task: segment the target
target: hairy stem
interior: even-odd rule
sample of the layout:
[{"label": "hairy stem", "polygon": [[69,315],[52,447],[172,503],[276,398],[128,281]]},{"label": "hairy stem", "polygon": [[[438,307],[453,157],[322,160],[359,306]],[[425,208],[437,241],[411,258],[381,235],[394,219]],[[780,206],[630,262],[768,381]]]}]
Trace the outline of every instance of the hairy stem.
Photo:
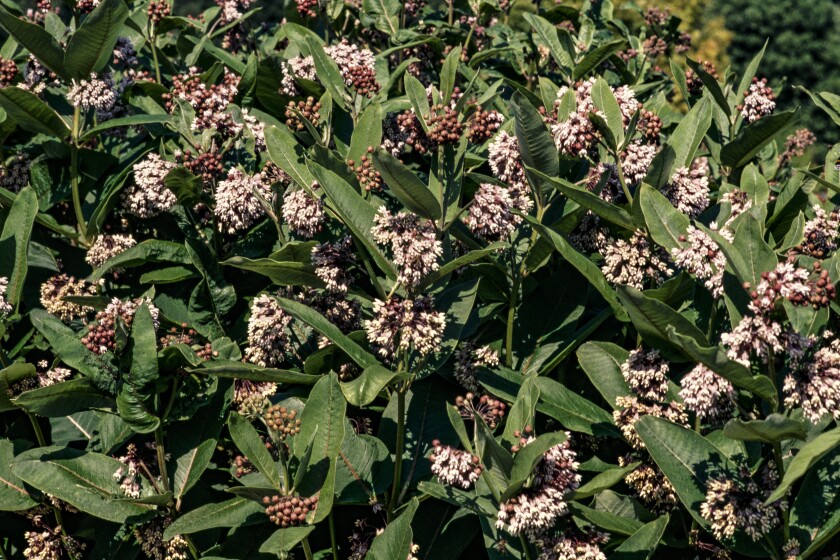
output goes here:
[{"label": "hairy stem", "polygon": [[312,560],[313,556],[311,548],[308,539],[308,537],[304,537],[302,544],[303,549],[306,560]]},{"label": "hairy stem", "polygon": [[506,328],[505,347],[505,363],[507,367],[512,367],[513,361],[513,354],[512,350],[516,307],[518,300],[518,296],[520,284],[520,280],[518,276],[514,280],[511,290]]},{"label": "hairy stem", "polygon": [[81,122],[81,106],[76,106],[74,110],[72,125],[71,164],[71,181],[72,197],[77,224],[77,228],[81,237],[82,244],[86,243],[86,227],[81,200],[78,167],[78,150],[79,152],[78,140],[80,136]]},{"label": "hairy stem", "polygon": [[336,535],[334,515],[334,511],[331,510],[328,517],[331,544],[332,554],[334,560],[339,560],[337,542]]},{"label": "hairy stem", "polygon": [[165,492],[170,492],[170,484],[167,469],[165,455],[165,451],[163,435],[163,428],[159,426],[155,431],[155,439],[157,455],[158,465]]}]

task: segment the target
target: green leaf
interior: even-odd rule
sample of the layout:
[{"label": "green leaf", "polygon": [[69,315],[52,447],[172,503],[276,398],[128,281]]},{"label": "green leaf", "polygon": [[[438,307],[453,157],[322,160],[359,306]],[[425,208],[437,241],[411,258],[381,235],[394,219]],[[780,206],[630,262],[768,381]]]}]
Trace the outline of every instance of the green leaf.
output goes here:
[{"label": "green leaf", "polygon": [[48,493],[95,517],[116,523],[124,523],[130,518],[134,522],[151,516],[156,508],[151,506],[134,502],[120,500],[125,497],[113,475],[122,465],[119,461],[105,455],[81,451],[71,448],[48,447],[33,449],[18,456],[12,466],[12,472],[22,480],[40,490]]},{"label": "green leaf", "polygon": [[347,155],[347,159],[352,161],[358,166],[362,157],[368,155],[368,148],[378,148],[382,143],[383,128],[382,125],[382,109],[380,103],[370,103],[361,115],[353,130],[349,150]]},{"label": "green leaf", "polygon": [[704,365],[736,386],[752,392],[760,397],[773,401],[777,398],[775,388],[769,377],[762,375],[752,375],[749,369],[742,364],[728,358],[725,351],[719,347],[701,347],[695,339],[680,334],[673,327],[668,329],[669,339],[682,350],[684,354],[693,360]]},{"label": "green leaf", "polygon": [[155,239],[148,239],[109,259],[91,275],[91,280],[96,281],[103,277],[108,271],[117,268],[128,268],[143,265],[149,263],[168,262],[186,265],[192,264],[189,253],[183,244]]},{"label": "green leaf", "polygon": [[439,203],[435,196],[423,182],[399,160],[380,147],[373,153],[373,160],[377,170],[393,195],[409,210],[430,220],[438,220],[443,214]]},{"label": "green leaf", "polygon": [[531,13],[524,13],[523,17],[533,28],[544,44],[548,48],[550,53],[561,70],[566,76],[570,76],[572,71],[575,66],[574,58],[575,54],[575,47],[568,32],[563,29],[559,29],[544,18]]},{"label": "green leaf", "polygon": [[43,27],[27,21],[12,14],[4,7],[0,5],[0,25],[21,45],[32,54],[46,67],[61,77],[66,77],[63,64],[64,53],[57,40],[50,35]]},{"label": "green leaf", "polygon": [[417,288],[419,290],[432,285],[443,278],[461,268],[486,256],[495,254],[500,249],[508,247],[510,244],[503,242],[496,242],[488,244],[485,248],[473,250],[450,261],[443,265],[437,270],[431,273],[422,279]]},{"label": "green leaf", "polygon": [[599,66],[603,62],[607,60],[612,54],[622,49],[626,44],[625,39],[619,39],[604,43],[595,49],[589,52],[574,68],[573,77],[573,81],[577,81],[585,77]]},{"label": "green leaf", "polygon": [[[840,444],[840,428],[835,428],[819,435],[804,445],[787,465],[783,479],[767,499],[765,503],[772,503],[785,496],[796,481],[808,474],[812,467]],[[810,499],[809,495],[804,497]]]},{"label": "green leaf", "polygon": [[814,464],[801,484],[798,494],[790,511],[790,536],[799,540],[804,551],[799,558],[806,559],[815,556],[840,530],[840,508],[838,502],[840,495],[840,480],[837,475],[840,464],[840,451],[835,449]]},{"label": "green leaf", "polygon": [[0,370],[0,412],[4,412],[15,409],[16,405],[13,404],[10,399],[13,394],[11,387],[20,382],[26,379],[36,377],[37,373],[34,365],[21,362],[15,362]]},{"label": "green leaf", "polygon": [[157,341],[155,323],[150,311],[149,305],[144,303],[137,308],[132,322],[130,340],[131,368],[130,372],[126,377],[126,381],[136,389],[139,394],[148,394],[150,387],[158,380]]},{"label": "green leaf", "polygon": [[450,99],[454,90],[457,77],[457,72],[460,61],[462,50],[462,46],[458,45],[451,49],[444,60],[440,73],[440,91],[442,100],[446,100]]},{"label": "green leaf", "polygon": [[396,373],[380,365],[376,364],[365,368],[359,377],[349,382],[341,383],[341,389],[348,403],[354,406],[361,407],[366,406],[376,399],[381,391],[396,379],[403,377]]},{"label": "green leaf", "polygon": [[616,146],[623,146],[624,138],[624,130],[623,117],[617,101],[608,83],[600,76],[592,86],[591,95],[595,107],[601,111],[606,117],[606,122],[608,127],[616,141]]},{"label": "green leaf", "polygon": [[538,222],[532,218],[526,217],[528,221],[541,236],[552,244],[561,255],[567,261],[585,277],[604,298],[613,310],[617,319],[624,321],[628,320],[627,312],[618,300],[614,289],[609,284],[601,271],[595,263],[574,248],[562,235]]},{"label": "green leaf", "polygon": [[312,389],[300,417],[301,429],[294,441],[294,451],[296,456],[301,457],[307,451],[303,448],[311,443],[309,464],[299,489],[303,495],[311,495],[320,489],[319,505],[315,516],[319,521],[328,513],[334,498],[336,469],[336,459],[340,452],[345,435],[345,416],[347,403],[344,398],[335,372],[322,378]]},{"label": "green leaf", "polygon": [[186,167],[178,166],[169,171],[164,178],[164,183],[167,188],[174,193],[177,198],[178,203],[186,207],[192,207],[199,203],[203,192],[203,180],[189,171]]},{"label": "green leaf", "polygon": [[683,247],[680,237],[684,236],[690,223],[690,219],[675,208],[667,198],[658,191],[646,184],[642,184],[640,191],[640,205],[649,232],[654,241],[669,251]]},{"label": "green leaf", "polygon": [[666,514],[640,528],[621,544],[610,556],[610,560],[649,560],[653,555],[664,534],[665,530],[670,519],[669,515]]},{"label": "green leaf", "polygon": [[173,486],[173,498],[179,503],[193,486],[197,483],[211,461],[221,429],[224,424],[231,396],[228,391],[218,388],[207,405],[200,408],[196,414],[186,421],[174,423],[168,427],[167,434],[169,442],[167,449],[171,454],[176,466],[172,476]]},{"label": "green leaf", "polygon": [[650,298],[640,291],[630,286],[617,286],[618,296],[626,308],[631,320],[643,339],[654,348],[659,349],[667,359],[681,361],[681,349],[671,341],[668,335],[668,328],[672,327],[683,336],[692,340],[699,345],[705,346],[707,342],[703,333],[692,322],[663,302]]},{"label": "green leaf", "polygon": [[[536,376],[530,374],[521,385],[512,406],[506,415],[505,427],[501,442],[506,447],[518,446],[521,435],[516,435],[527,426],[535,426],[535,411],[539,400],[539,390],[536,385]],[[454,423],[454,412],[448,408],[450,419]],[[511,376],[516,373],[511,371]]]},{"label": "green leaf", "polygon": [[364,13],[370,16],[374,19],[376,28],[380,31],[395,37],[400,30],[399,14],[400,16],[401,4],[396,0],[363,0],[362,5]]},{"label": "green leaf", "polygon": [[354,235],[368,250],[379,268],[391,278],[396,278],[396,272],[391,264],[385,257],[373,238],[371,231],[376,213],[373,207],[364,200],[358,192],[343,179],[333,172],[318,164],[312,162],[309,167],[317,179],[319,185],[323,188],[337,213]]},{"label": "green leaf", "polygon": [[269,554],[275,555],[280,552],[289,552],[316,528],[313,526],[302,526],[298,527],[292,527],[280,529],[273,533],[259,548],[259,552]]},{"label": "green leaf", "polygon": [[112,408],[115,401],[93,386],[89,378],[79,378],[24,392],[12,400],[15,405],[40,416],[49,417],[61,417],[68,416],[77,412],[98,408]]},{"label": "green leaf", "polygon": [[526,166],[526,172],[531,182],[539,192],[541,181],[528,168],[536,170],[550,177],[557,177],[559,173],[559,157],[557,148],[540,114],[521,92],[515,92],[511,100],[511,106],[515,119],[515,129],[523,164]]},{"label": "green leaf", "polygon": [[[674,169],[682,167],[689,167],[699,146],[711,125],[712,119],[712,110],[711,101],[705,96],[684,116],[666,143],[674,150],[674,158],[672,167],[666,174],[669,179]],[[664,185],[653,185],[659,187]]]},{"label": "green leaf", "polygon": [[316,70],[317,77],[323,84],[335,103],[344,110],[346,107],[347,92],[345,84],[338,67],[335,61],[328,57],[322,45],[311,36],[307,36],[305,39]]},{"label": "green leaf", "polygon": [[210,375],[222,378],[239,379],[244,379],[257,382],[264,382],[283,383],[293,385],[313,385],[322,377],[317,375],[311,375],[295,371],[259,367],[255,365],[240,361],[226,361],[214,360],[206,363],[201,367],[192,369],[191,372],[206,375]]},{"label": "green leaf", "polygon": [[123,23],[128,16],[129,10],[123,0],[102,0],[84,20],[69,39],[64,57],[64,67],[69,77],[81,80],[90,78],[90,74],[98,72],[106,65],[113,56],[113,51],[121,30]]},{"label": "green leaf", "polygon": [[138,390],[133,387],[129,384],[123,384],[118,393],[116,401],[117,405],[117,410],[121,419],[127,424],[137,433],[146,434],[154,432],[160,425],[160,419],[151,412],[151,408],[141,395],[138,394]]},{"label": "green leaf", "polygon": [[508,488],[510,484],[510,475],[513,464],[513,459],[509,451],[504,448],[497,442],[488,426],[477,412],[474,413],[476,452],[486,472],[494,481],[493,486],[497,488]]},{"label": "green leaf", "polygon": [[605,220],[630,231],[635,231],[636,227],[630,214],[622,208],[608,202],[593,192],[569,182],[559,177],[553,178],[538,171],[527,167],[525,168],[564,194],[570,199],[593,212]]},{"label": "green leaf", "polygon": [[9,439],[2,439],[0,442],[0,511],[22,511],[33,507],[38,504],[24,487],[23,481],[12,472],[11,466],[14,461],[14,444]]},{"label": "green leaf", "polygon": [[614,344],[605,342],[587,342],[580,347],[576,354],[581,367],[588,376],[590,381],[600,393],[604,399],[613,409],[617,409],[616,398],[630,395],[630,390],[621,372],[621,366],[627,359],[629,355],[628,351]]},{"label": "green leaf", "polygon": [[740,419],[732,419],[724,426],[723,434],[730,438],[743,441],[756,441],[768,443],[773,443],[791,439],[805,440],[807,436],[807,429],[803,422],[792,419],[779,414],[774,413],[769,415],[765,419],[745,421]]},{"label": "green leaf", "polygon": [[698,76],[705,87],[717,104],[727,117],[731,117],[732,109],[723,92],[719,83],[714,77],[704,70],[702,66],[689,58],[685,60],[694,73]]},{"label": "green leaf", "polygon": [[406,94],[410,101],[417,117],[424,131],[428,134],[428,127],[426,120],[430,114],[430,109],[429,100],[425,89],[421,82],[409,73],[406,73],[403,80]]},{"label": "green leaf", "polygon": [[298,142],[290,130],[284,125],[267,127],[265,131],[266,147],[271,161],[292,178],[299,187],[310,190],[315,179],[306,166],[303,146]]},{"label": "green leaf", "polygon": [[[545,433],[541,435],[521,448],[515,455],[510,474],[511,487],[516,486],[518,490],[527,479],[532,475],[537,464],[542,458],[544,453],[556,446],[561,444],[567,440],[566,434],[562,431]],[[509,496],[508,492],[504,492]]]},{"label": "green leaf", "polygon": [[361,367],[366,368],[378,364],[376,358],[344,334],[334,325],[321,314],[301,303],[284,298],[276,298],[283,309],[295,318],[305,323],[322,335],[326,337],[340,348]]},{"label": "green leaf", "polygon": [[721,163],[732,168],[737,168],[746,164],[760,152],[763,148],[783,131],[797,118],[799,110],[791,110],[763,117],[756,121],[743,127],[732,141],[725,145],[721,151]]},{"label": "green leaf", "polygon": [[616,431],[611,414],[585,398],[573,392],[557,381],[546,377],[537,377],[536,384],[540,391],[540,404],[538,410],[559,421],[564,428],[574,431],[594,435],[614,435]]},{"label": "green leaf", "polygon": [[804,92],[809,95],[814,104],[825,112],[826,112],[836,125],[840,126],[840,98],[835,94],[828,92],[824,92],[814,93],[803,87],[798,85],[793,88]]},{"label": "green leaf", "polygon": [[237,447],[269,482],[280,492],[283,483],[274,460],[256,430],[249,421],[236,412],[232,412],[228,420],[228,426],[232,439]]},{"label": "green leaf", "polygon": [[16,310],[23,292],[25,279],[28,271],[28,252],[32,230],[38,210],[38,199],[34,190],[30,187],[24,187],[17,196],[7,216],[0,235],[0,276],[8,279],[7,289],[4,298]]},{"label": "green leaf", "polygon": [[233,267],[257,273],[267,277],[276,285],[287,286],[305,286],[323,289],[325,285],[315,272],[315,267],[308,263],[277,260],[270,258],[251,259],[240,256],[235,256],[219,263],[223,265]]},{"label": "green leaf", "polygon": [[224,527],[239,527],[266,522],[265,508],[259,502],[249,499],[238,497],[223,502],[209,503],[186,513],[169,525],[164,532],[164,539],[168,540],[179,534],[190,534],[209,529]]},{"label": "green leaf", "polygon": [[[40,133],[63,140],[67,138],[71,132],[62,118],[49,106],[35,95],[16,86],[11,86],[0,89],[0,106],[6,111],[8,118],[24,129],[34,133]],[[0,14],[2,14],[2,8],[0,8]]]},{"label": "green leaf", "polygon": [[628,474],[641,464],[638,462],[634,462],[622,467],[609,469],[596,475],[589,481],[578,488],[575,492],[573,498],[576,500],[582,500],[600,493],[603,490],[609,489],[623,480],[627,474]]},{"label": "green leaf", "polygon": [[743,96],[742,94],[748,90],[757,71],[761,61],[764,55],[770,39],[767,37],[761,49],[750,62],[745,69],[738,86],[738,90],[735,92],[737,101],[739,103]]},{"label": "green leaf", "polygon": [[413,543],[413,533],[411,525],[419,504],[418,498],[412,498],[397,518],[387,525],[383,531],[373,539],[366,557],[372,560],[393,560],[408,557]]}]

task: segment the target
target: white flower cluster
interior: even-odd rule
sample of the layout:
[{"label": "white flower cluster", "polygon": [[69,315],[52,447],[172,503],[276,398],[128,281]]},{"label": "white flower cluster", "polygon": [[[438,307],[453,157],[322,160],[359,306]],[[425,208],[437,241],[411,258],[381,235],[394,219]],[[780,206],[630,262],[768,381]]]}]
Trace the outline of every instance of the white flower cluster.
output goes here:
[{"label": "white flower cluster", "polygon": [[648,173],[652,162],[656,154],[656,144],[644,143],[638,140],[630,143],[622,154],[621,160],[622,166],[622,170],[628,183],[633,185],[641,183]]},{"label": "white flower cluster", "polygon": [[659,247],[651,245],[642,231],[636,231],[628,242],[622,239],[607,243],[603,251],[604,263],[601,268],[607,280],[613,284],[628,285],[641,290],[645,287],[645,281],[652,281],[659,286],[666,278],[672,276],[673,271],[665,260],[666,256]]},{"label": "white flower cluster", "polygon": [[459,346],[454,355],[455,362],[454,369],[454,375],[457,381],[465,388],[470,391],[477,392],[480,387],[476,375],[479,368],[484,367],[494,367],[498,366],[500,362],[498,353],[488,346],[478,346],[472,342],[465,342]]},{"label": "white flower cluster", "polygon": [[609,536],[605,533],[593,531],[589,528],[582,530],[574,528],[568,528],[561,535],[537,539],[535,543],[539,552],[536,560],[606,560],[606,556],[599,546],[609,541]]},{"label": "white flower cluster", "polygon": [[321,231],[325,216],[322,201],[302,189],[287,189],[284,196],[282,208],[282,215],[292,231],[303,238],[311,238]]},{"label": "white flower cluster", "polygon": [[325,52],[337,65],[344,81],[347,86],[351,86],[354,84],[353,73],[354,69],[359,67],[367,69],[371,72],[375,72],[375,57],[373,52],[366,48],[360,48],[355,44],[350,43],[347,39],[343,39],[339,43],[326,47]]},{"label": "white flower cluster", "polygon": [[214,213],[218,220],[218,227],[220,232],[231,234],[247,229],[265,215],[265,208],[259,197],[270,203],[272,198],[271,186],[265,181],[262,174],[248,175],[238,169],[234,168],[228,172],[226,180],[220,181],[216,189]]},{"label": "white flower cluster", "polygon": [[137,242],[131,234],[106,234],[98,236],[96,241],[88,250],[84,260],[94,268],[99,268],[108,260],[135,246]]},{"label": "white flower cluster", "polygon": [[134,533],[143,553],[152,560],[186,560],[190,559],[189,544],[182,535],[176,535],[166,542],[163,537],[165,529],[171,524],[171,518],[165,517],[158,517],[142,526],[134,528]]},{"label": "white flower cluster", "polygon": [[353,280],[353,276],[349,268],[355,264],[355,256],[353,252],[353,242],[351,237],[347,236],[334,243],[328,242],[317,245],[312,250],[311,258],[316,274],[327,285],[327,290],[337,293],[346,293]]},{"label": "white flower cluster", "polygon": [[0,277],[0,318],[7,316],[12,313],[13,309],[11,305],[5,298],[8,288],[9,279],[6,277]]},{"label": "white flower cluster", "polygon": [[69,296],[92,296],[97,295],[96,287],[82,280],[78,280],[65,274],[60,274],[50,278],[40,286],[40,302],[46,311],[54,315],[64,322],[68,322],[81,317],[94,310],[91,307],[73,303],[63,300]]},{"label": "white flower cluster", "polygon": [[399,268],[398,281],[409,287],[417,286],[422,278],[439,268],[438,258],[442,255],[442,244],[436,237],[434,224],[422,222],[418,216],[409,212],[401,212],[394,217],[384,206],[380,206],[374,220],[374,225],[371,230],[376,242],[382,245],[390,247],[394,262]]},{"label": "white flower cluster", "polygon": [[535,468],[533,484],[501,504],[497,517],[496,528],[516,536],[524,534],[534,537],[553,527],[559,517],[568,513],[568,505],[566,500],[579,486],[581,477],[577,472],[579,465],[576,459],[576,453],[570,448],[570,440],[568,439],[546,451]]},{"label": "white flower cluster", "polygon": [[437,477],[440,483],[460,488],[465,490],[470,489],[482,472],[482,467],[478,457],[469,453],[448,445],[444,445],[435,439],[432,443],[434,449],[430,457],[431,465],[431,470]]},{"label": "white flower cluster", "polygon": [[664,191],[665,196],[670,200],[679,211],[693,218],[697,216],[709,206],[709,179],[700,168],[679,167],[673,174]]},{"label": "white flower cluster", "polygon": [[108,111],[112,109],[117,100],[113,85],[109,80],[103,80],[94,73],[92,73],[89,80],[72,80],[72,84],[68,90],[67,95],[68,101],[75,107],[80,107],[84,109],[94,108],[98,111]]},{"label": "white flower cluster", "polygon": [[741,114],[745,120],[751,123],[761,118],[772,114],[776,107],[775,98],[773,91],[767,84],[766,77],[759,80],[753,77],[753,82],[744,94],[745,98],[743,103],[740,107]]},{"label": "white flower cluster", "polygon": [[[707,233],[689,224],[686,235],[680,237],[681,247],[671,249],[671,256],[676,266],[696,276],[712,294],[716,299],[723,296],[723,280],[724,270],[727,262],[725,256],[716,242]],[[721,235],[732,237],[729,230],[722,230]]]},{"label": "white flower cluster", "polygon": [[141,496],[143,488],[142,483],[144,479],[141,473],[141,459],[135,444],[132,443],[127,446],[126,455],[116,458],[122,465],[114,472],[113,477],[119,482],[121,490],[125,496],[136,499]]},{"label": "white flower cluster", "polygon": [[517,226],[522,223],[522,217],[514,213],[514,209],[526,214],[534,207],[527,190],[519,188],[507,188],[483,182],[475,194],[473,202],[470,206],[464,219],[466,225],[477,236],[490,240],[497,240],[506,238],[513,233]]},{"label": "white flower cluster", "polygon": [[643,450],[645,446],[635,429],[635,423],[642,417],[648,415],[665,419],[688,428],[688,418],[683,403],[672,401],[666,404],[644,402],[635,396],[622,397],[616,398],[616,405],[618,409],[613,412],[613,417],[616,424],[629,444],[636,450]]},{"label": "white flower cluster", "polygon": [[[751,478],[748,471],[742,468],[737,480],[725,477],[716,478],[709,481],[704,502],[700,506],[701,516],[709,522],[712,533],[720,542],[733,538],[737,530],[743,530],[752,540],[757,541],[780,523],[779,503],[766,505],[764,501],[769,495],[773,488],[761,488]],[[764,468],[769,469],[772,463]]]},{"label": "white flower cluster", "polygon": [[630,352],[626,361],[621,364],[620,368],[623,376],[631,390],[642,398],[653,401],[664,401],[668,390],[668,378],[669,366],[668,362],[661,358],[658,350],[644,351],[641,347]]},{"label": "white flower cluster", "polygon": [[123,205],[128,213],[141,218],[148,218],[155,217],[171,209],[178,202],[175,194],[165,186],[164,179],[169,172],[176,167],[175,163],[164,160],[156,153],[151,153],[139,163],[134,164],[133,169],[135,185],[127,190],[123,197]]},{"label": "white flower cluster", "polygon": [[790,365],[790,373],[785,377],[783,385],[784,401],[787,407],[801,406],[804,414],[812,423],[817,424],[826,416],[830,416],[836,420],[840,420],[840,339],[833,338],[833,333],[825,331],[822,339],[829,342],[818,349],[814,349],[817,342],[813,339],[800,340],[805,349],[795,353]]},{"label": "white flower cluster", "polygon": [[512,187],[528,188],[517,137],[509,134],[503,130],[498,133],[488,147],[488,163],[495,177]]},{"label": "white flower cluster", "polygon": [[698,418],[710,422],[719,423],[731,418],[735,407],[736,392],[731,383],[702,364],[697,364],[689,373],[684,376],[680,382],[681,389],[679,394],[687,408],[696,414]]},{"label": "white flower cluster", "polygon": [[[656,512],[665,512],[674,510],[680,502],[673,486],[663,472],[656,467],[643,463],[625,476],[624,481],[649,508]],[[627,457],[619,457],[619,465],[623,467],[639,460],[631,456]]]},{"label": "white flower cluster", "polygon": [[289,340],[287,329],[293,318],[283,310],[275,298],[267,294],[262,294],[254,299],[251,306],[251,316],[249,320],[247,329],[248,337],[248,346],[245,353],[246,360],[261,367],[275,367],[285,360]]},{"label": "white flower cluster", "polygon": [[828,213],[818,205],[813,206],[814,217],[806,222],[804,228],[804,241],[800,246],[800,252],[821,259],[825,258],[838,247],[837,240],[840,235],[840,214],[836,211]]},{"label": "white flower cluster", "polygon": [[311,81],[317,81],[317,76],[313,60],[311,56],[297,56],[286,61],[282,66],[283,71],[281,80],[280,93],[286,96],[292,97],[300,95],[300,90],[294,78],[297,77]]},{"label": "white flower cluster", "polygon": [[373,319],[364,322],[368,339],[381,357],[388,358],[393,356],[397,350],[407,351],[413,348],[422,356],[438,350],[446,324],[446,316],[444,312],[435,312],[431,296],[424,296],[413,300],[393,297],[387,301],[375,300],[373,308]]}]

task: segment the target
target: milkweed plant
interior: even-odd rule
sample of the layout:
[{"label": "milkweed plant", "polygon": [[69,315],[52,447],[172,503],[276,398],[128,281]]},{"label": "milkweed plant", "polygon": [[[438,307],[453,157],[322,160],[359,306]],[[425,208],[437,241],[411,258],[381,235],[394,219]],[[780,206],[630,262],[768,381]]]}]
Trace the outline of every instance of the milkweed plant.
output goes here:
[{"label": "milkweed plant", "polygon": [[[762,50],[741,72],[692,59],[690,38],[668,12],[590,0],[578,7],[493,0],[298,0],[282,3],[282,21],[262,16],[259,2],[225,0],[195,16],[176,16],[169,0],[40,0],[29,10],[7,0],[0,7],[0,147],[0,557],[46,560],[118,559],[197,560],[296,558],[398,560],[838,559],[840,549],[840,324],[834,284],[840,277],[840,145],[828,146],[797,124],[798,109],[777,109],[775,94],[794,85],[761,73]],[[840,127],[840,96],[808,91],[811,101]]]}]

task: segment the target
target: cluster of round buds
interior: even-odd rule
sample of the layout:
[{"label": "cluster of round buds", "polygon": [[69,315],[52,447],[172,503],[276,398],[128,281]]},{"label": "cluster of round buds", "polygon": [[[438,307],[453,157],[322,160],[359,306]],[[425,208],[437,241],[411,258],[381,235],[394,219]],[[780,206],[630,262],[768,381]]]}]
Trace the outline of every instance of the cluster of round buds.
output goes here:
[{"label": "cluster of round buds", "polygon": [[[702,81],[699,75],[691,69],[688,69],[685,74],[686,86],[689,95],[696,96],[700,94],[704,86]],[[719,77],[715,65],[711,62],[700,60],[698,63],[701,69],[717,80]]]},{"label": "cluster of round buds", "polygon": [[666,9],[661,9],[657,7],[650,7],[645,10],[643,17],[646,24],[653,27],[657,26],[661,27],[667,24],[671,17],[670,11]]},{"label": "cluster of round buds", "polygon": [[266,507],[265,512],[271,522],[282,528],[298,526],[306,524],[306,519],[309,513],[317,508],[318,496],[303,498],[297,495],[287,496],[274,495],[270,497],[267,496],[263,498],[263,503]]},{"label": "cluster of round buds", "polygon": [[466,490],[470,488],[480,476],[483,469],[478,456],[458,449],[448,445],[444,445],[438,440],[432,440],[433,452],[430,458],[432,472],[437,476],[440,483],[458,487]]},{"label": "cluster of round buds", "polygon": [[596,139],[595,129],[587,116],[578,112],[574,112],[569,115],[567,120],[553,125],[552,132],[556,146],[564,154],[573,157],[583,157],[587,155],[592,147]]},{"label": "cluster of round buds", "polygon": [[108,260],[135,246],[137,242],[131,234],[115,234],[113,235],[101,235],[97,237],[96,241],[89,249],[84,260],[94,268],[99,268]]},{"label": "cluster of round buds", "polygon": [[645,39],[642,43],[642,49],[647,56],[651,58],[656,58],[666,53],[668,49],[668,43],[661,36],[654,35]]},{"label": "cluster of round buds", "polygon": [[796,247],[795,252],[811,256],[818,259],[826,259],[830,253],[837,249],[837,238],[840,233],[840,211],[835,209],[828,213],[816,204],[813,209],[815,217],[807,221],[804,228],[804,240]]},{"label": "cluster of round buds", "polygon": [[375,169],[373,164],[372,157],[375,148],[368,146],[366,154],[361,157],[358,163],[353,160],[347,160],[347,164],[352,168],[362,188],[368,191],[373,191],[377,192],[382,190],[383,183],[380,172]]},{"label": "cluster of round buds", "polygon": [[212,185],[225,171],[222,162],[222,155],[216,151],[215,146],[208,151],[200,150],[196,155],[189,149],[175,153],[177,162],[185,167],[193,174],[202,178],[204,185]]},{"label": "cluster of round buds", "polygon": [[297,411],[275,404],[268,408],[262,416],[267,426],[280,440],[284,440],[295,435],[300,432],[301,422],[297,415]]},{"label": "cluster of round buds", "polygon": [[436,145],[452,144],[457,143],[460,139],[464,129],[464,124],[459,121],[459,117],[457,111],[450,106],[438,104],[431,107],[431,113],[427,122],[429,128],[428,137],[431,142]]},{"label": "cluster of round buds", "polygon": [[31,161],[29,157],[26,153],[20,152],[11,157],[7,163],[0,168],[0,185],[14,193],[18,192],[30,183],[30,171]]},{"label": "cluster of round buds", "polygon": [[276,393],[277,385],[272,382],[255,382],[243,379],[235,379],[234,384],[234,394],[233,403],[240,414],[250,419],[259,416],[269,402],[268,398]]},{"label": "cluster of round buds", "polygon": [[806,149],[817,141],[815,134],[806,128],[798,130],[787,138],[784,145],[784,151],[779,157],[780,165],[784,165],[788,163],[793,159],[804,155]]},{"label": "cluster of round buds", "polygon": [[532,426],[527,425],[521,430],[515,430],[513,433],[514,437],[518,439],[518,444],[513,445],[511,448],[511,452],[515,454],[519,452],[525,445],[534,438],[534,431]]},{"label": "cluster of round buds", "polygon": [[640,112],[639,119],[637,123],[637,129],[648,143],[658,144],[662,126],[662,122],[659,116],[653,112],[643,109]]},{"label": "cluster of round buds", "polygon": [[168,332],[159,339],[162,348],[180,344],[190,347],[201,360],[206,361],[219,356],[219,352],[213,349],[212,345],[209,341],[202,344],[198,341],[198,334],[194,329],[188,328],[187,324],[183,323],[180,328],[172,326]]},{"label": "cluster of round buds", "polygon": [[470,142],[474,144],[481,144],[490,139],[496,132],[504,121],[504,117],[497,111],[493,110],[487,111],[479,106],[467,122],[467,137]]},{"label": "cluster of round buds", "polygon": [[366,65],[355,65],[347,69],[345,80],[350,82],[350,86],[355,90],[357,94],[365,97],[372,98],[375,94],[379,92],[381,88],[380,84],[376,80],[376,74],[374,69]]},{"label": "cluster of round buds", "polygon": [[292,131],[302,131],[306,129],[301,117],[317,127],[321,117],[319,112],[322,105],[311,96],[308,96],[305,101],[289,101],[285,114],[286,119],[285,123]]},{"label": "cluster of round buds", "polygon": [[677,424],[688,427],[688,418],[683,404],[675,401],[666,404],[650,403],[643,402],[636,397],[617,397],[616,402],[617,409],[613,413],[613,417],[616,424],[629,444],[635,449],[640,450],[645,448],[645,444],[638,435],[635,429],[635,423],[643,416],[648,415],[663,418]]},{"label": "cluster of round buds", "polygon": [[5,87],[12,84],[18,72],[17,66],[13,60],[0,57],[0,87]]},{"label": "cluster of round buds", "polygon": [[164,17],[168,17],[171,13],[171,6],[168,0],[151,0],[148,6],[147,12],[151,21],[156,24],[160,22]]},{"label": "cluster of round buds", "polygon": [[232,467],[234,467],[234,475],[236,478],[240,478],[255,471],[255,467],[247,457],[241,455],[237,455],[234,459],[232,463]]},{"label": "cluster of round buds", "polygon": [[754,77],[753,82],[744,94],[744,102],[737,107],[744,119],[751,123],[761,118],[771,114],[775,109],[776,105],[774,92],[767,84],[766,78],[759,79]]},{"label": "cluster of round buds", "polygon": [[99,4],[101,0],[79,0],[76,4],[76,8],[83,14],[87,14],[93,11]]},{"label": "cluster of round buds", "polygon": [[65,322],[80,318],[93,311],[92,307],[65,301],[65,298],[73,296],[94,296],[98,294],[95,286],[87,283],[83,280],[79,280],[66,274],[60,274],[50,278],[41,285],[40,292],[40,302],[46,311],[54,315]]},{"label": "cluster of round buds", "polygon": [[630,352],[628,358],[620,366],[622,374],[632,392],[644,399],[652,401],[663,401],[668,391],[668,378],[669,366],[668,362],[661,358],[658,350],[652,350],[645,352],[641,347]]},{"label": "cluster of round buds", "polygon": [[126,326],[130,329],[137,309],[144,304],[148,305],[156,329],[159,325],[158,320],[159,310],[152,304],[150,299],[146,298],[123,302],[115,297],[105,309],[96,314],[94,323],[87,325],[87,332],[81,341],[90,351],[99,354],[103,354],[116,348],[116,330],[118,317]]},{"label": "cluster of round buds", "polygon": [[408,110],[396,116],[396,125],[399,132],[399,141],[410,147],[415,151],[421,155],[427,153],[433,146],[433,145],[423,129],[418,117],[412,110]]},{"label": "cluster of round buds", "polygon": [[319,9],[318,0],[295,0],[296,7],[298,12],[301,17],[306,18],[316,18],[318,14],[317,10]]},{"label": "cluster of round buds", "polygon": [[[816,308],[828,306],[835,295],[835,290],[829,279],[827,270],[821,270],[820,261],[814,263],[814,270],[819,275],[816,282],[809,281],[810,274],[807,268],[796,266],[795,257],[791,255],[787,260],[779,263],[773,271],[766,271],[761,274],[761,280],[757,286],[749,292],[751,300],[750,307],[758,312],[767,312],[773,309],[779,298],[784,298],[797,305],[812,305]],[[745,288],[750,287],[745,284]]]},{"label": "cluster of round buds", "polygon": [[462,396],[455,397],[455,405],[463,419],[468,420],[474,420],[476,415],[482,418],[490,429],[494,429],[500,424],[506,413],[506,404],[486,394],[478,397],[471,391]]}]

